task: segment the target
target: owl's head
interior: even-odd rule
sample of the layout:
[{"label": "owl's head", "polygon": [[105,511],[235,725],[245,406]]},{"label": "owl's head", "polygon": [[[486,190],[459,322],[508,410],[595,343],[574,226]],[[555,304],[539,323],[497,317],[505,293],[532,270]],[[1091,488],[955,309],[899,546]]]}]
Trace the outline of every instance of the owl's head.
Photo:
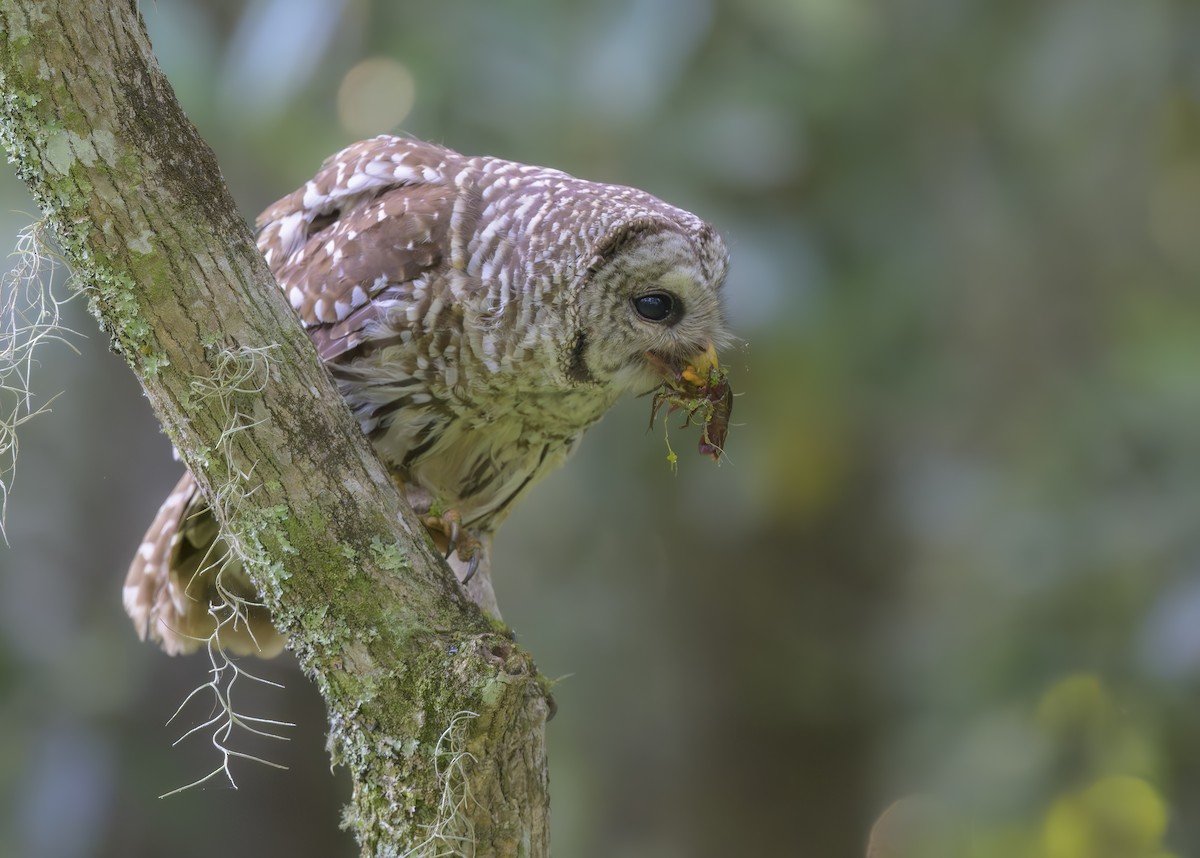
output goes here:
[{"label": "owl's head", "polygon": [[726,329],[721,298],[728,262],[725,244],[712,228],[681,210],[676,218],[655,218],[621,225],[600,243],[598,253],[578,287],[577,328],[562,359],[567,377],[575,382],[607,384],[641,393],[652,389],[664,382],[664,370],[677,373],[713,347],[722,348],[731,338]]}]

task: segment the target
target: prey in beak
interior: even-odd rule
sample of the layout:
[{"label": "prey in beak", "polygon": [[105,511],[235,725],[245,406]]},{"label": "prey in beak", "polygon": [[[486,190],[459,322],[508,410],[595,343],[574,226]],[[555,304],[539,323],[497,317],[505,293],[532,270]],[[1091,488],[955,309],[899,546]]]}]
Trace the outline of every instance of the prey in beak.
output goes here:
[{"label": "prey in beak", "polygon": [[[715,347],[710,343],[706,349],[685,362],[681,359],[674,361],[667,360],[653,352],[644,353],[648,363],[662,375],[664,382],[654,391],[650,424],[651,429],[663,405],[668,405],[668,415],[678,409],[686,414],[683,429],[695,423],[702,428],[697,450],[717,462],[722,457],[733,403],[733,394],[727,379],[727,371],[719,366]],[[674,463],[673,452],[669,458]]]}]

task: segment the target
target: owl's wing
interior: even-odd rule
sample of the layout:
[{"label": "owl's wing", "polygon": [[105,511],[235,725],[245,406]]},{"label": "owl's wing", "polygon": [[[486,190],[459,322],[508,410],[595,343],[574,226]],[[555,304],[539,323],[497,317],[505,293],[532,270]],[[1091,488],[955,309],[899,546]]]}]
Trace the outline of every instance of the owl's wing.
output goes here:
[{"label": "owl's wing", "polygon": [[457,188],[447,179],[451,163],[461,156],[435,145],[398,137],[379,137],[355,144],[330,158],[306,185],[266,209],[258,219],[258,245],[288,299],[299,314],[323,360],[330,361],[354,350],[362,342],[364,328],[379,316],[379,306],[402,304],[412,293],[411,283],[448,258],[451,220],[463,216],[454,209]]}]

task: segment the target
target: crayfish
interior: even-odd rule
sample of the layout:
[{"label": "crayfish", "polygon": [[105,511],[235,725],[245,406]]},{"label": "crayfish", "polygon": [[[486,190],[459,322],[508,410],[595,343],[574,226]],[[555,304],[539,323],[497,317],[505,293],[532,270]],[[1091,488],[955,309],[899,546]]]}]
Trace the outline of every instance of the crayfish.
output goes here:
[{"label": "crayfish", "polygon": [[[658,413],[664,405],[668,406],[667,414],[680,410],[686,414],[682,429],[695,423],[702,428],[697,450],[717,462],[723,456],[733,402],[733,394],[728,381],[728,372],[719,366],[715,349],[711,345],[700,357],[680,370],[675,370],[651,353],[648,357],[663,373],[666,380],[653,394],[650,428],[654,426]],[[677,459],[668,442],[668,460],[674,465]]]}]

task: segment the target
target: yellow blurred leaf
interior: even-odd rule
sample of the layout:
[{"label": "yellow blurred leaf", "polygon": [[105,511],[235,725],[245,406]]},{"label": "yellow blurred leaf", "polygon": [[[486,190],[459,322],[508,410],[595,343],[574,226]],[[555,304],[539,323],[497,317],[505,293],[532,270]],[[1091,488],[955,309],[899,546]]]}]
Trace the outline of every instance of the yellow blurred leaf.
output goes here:
[{"label": "yellow blurred leaf", "polygon": [[1114,776],[1097,781],[1081,793],[1062,797],[1055,801],[1045,819],[1042,841],[1045,858],[1150,858],[1162,854],[1158,851],[1167,823],[1167,808],[1158,791],[1146,781],[1134,777]]}]

